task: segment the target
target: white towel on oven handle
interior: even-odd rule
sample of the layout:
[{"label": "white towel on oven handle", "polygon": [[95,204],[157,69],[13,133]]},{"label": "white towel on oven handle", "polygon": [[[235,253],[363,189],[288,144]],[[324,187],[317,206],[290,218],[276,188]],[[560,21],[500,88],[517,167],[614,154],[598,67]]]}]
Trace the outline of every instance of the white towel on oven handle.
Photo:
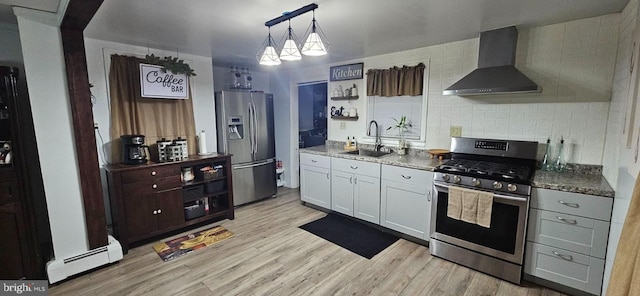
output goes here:
[{"label": "white towel on oven handle", "polygon": [[477,218],[477,223],[478,225],[486,228],[490,228],[493,202],[494,194],[491,192],[479,191],[478,195]]},{"label": "white towel on oven handle", "polygon": [[451,186],[449,188],[448,194],[447,215],[448,217],[456,220],[460,220],[461,216],[462,208],[462,197],[464,190],[463,188]]}]

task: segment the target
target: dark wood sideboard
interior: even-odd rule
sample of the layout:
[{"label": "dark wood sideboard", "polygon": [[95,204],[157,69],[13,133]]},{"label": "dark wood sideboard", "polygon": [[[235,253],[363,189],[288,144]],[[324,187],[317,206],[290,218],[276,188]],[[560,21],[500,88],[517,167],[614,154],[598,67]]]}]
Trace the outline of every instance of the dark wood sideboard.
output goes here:
[{"label": "dark wood sideboard", "polygon": [[[207,221],[216,221],[224,219],[234,219],[233,191],[230,154],[214,154],[206,156],[194,155],[183,161],[158,163],[150,162],[140,165],[111,164],[106,166],[112,216],[114,236],[118,239],[126,255],[130,244],[136,242]],[[184,183],[181,177],[184,168],[191,168],[196,178]],[[204,167],[219,168],[203,174],[200,169]]]}]

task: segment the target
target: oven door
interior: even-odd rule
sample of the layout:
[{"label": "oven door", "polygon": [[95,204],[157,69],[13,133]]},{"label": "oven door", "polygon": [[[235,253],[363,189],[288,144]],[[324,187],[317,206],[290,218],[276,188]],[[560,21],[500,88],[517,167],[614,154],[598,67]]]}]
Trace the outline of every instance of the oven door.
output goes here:
[{"label": "oven door", "polygon": [[449,185],[434,181],[434,198],[432,206],[430,234],[431,238],[485,254],[521,265],[523,261],[525,234],[529,204],[529,198],[525,196],[519,196],[500,193],[494,195],[490,228],[486,228],[478,225],[447,217],[448,195]]}]

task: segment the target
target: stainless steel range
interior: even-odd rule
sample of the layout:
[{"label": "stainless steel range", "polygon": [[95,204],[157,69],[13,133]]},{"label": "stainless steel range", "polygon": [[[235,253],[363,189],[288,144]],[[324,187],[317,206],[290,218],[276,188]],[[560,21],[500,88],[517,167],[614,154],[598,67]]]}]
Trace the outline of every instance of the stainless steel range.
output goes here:
[{"label": "stainless steel range", "polygon": [[[465,138],[452,138],[451,145],[452,159],[435,168],[434,187],[434,201],[432,205],[430,238],[430,248],[431,254],[486,273],[517,284],[521,282],[526,229],[532,178],[535,171],[538,142]],[[491,221],[488,228],[447,216],[449,189],[456,187],[494,193],[491,209]]]}]

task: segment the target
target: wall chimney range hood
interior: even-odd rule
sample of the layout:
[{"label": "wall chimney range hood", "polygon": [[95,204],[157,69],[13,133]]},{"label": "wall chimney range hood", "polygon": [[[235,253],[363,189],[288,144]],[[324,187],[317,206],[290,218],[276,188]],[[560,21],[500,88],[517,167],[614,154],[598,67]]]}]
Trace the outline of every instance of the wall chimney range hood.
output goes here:
[{"label": "wall chimney range hood", "polygon": [[542,91],[542,88],[515,68],[516,43],[517,43],[518,32],[515,26],[503,28],[489,31],[481,32],[480,36],[478,68],[467,75],[443,91],[443,95],[456,95],[461,96],[484,95],[523,93],[538,93]]}]

